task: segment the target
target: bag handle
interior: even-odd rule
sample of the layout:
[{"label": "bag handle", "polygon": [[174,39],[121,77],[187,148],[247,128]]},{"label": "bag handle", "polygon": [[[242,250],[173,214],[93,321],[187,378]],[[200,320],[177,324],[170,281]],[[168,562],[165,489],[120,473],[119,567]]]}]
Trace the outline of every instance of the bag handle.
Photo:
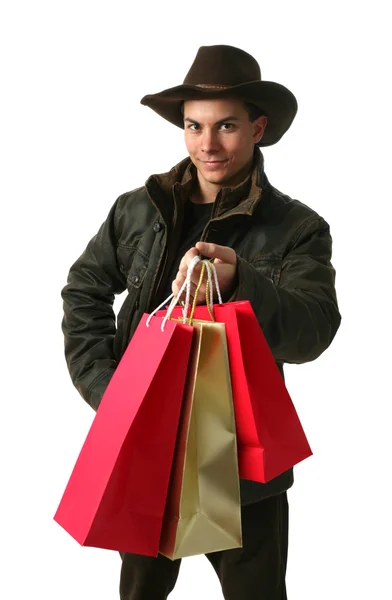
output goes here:
[{"label": "bag handle", "polygon": [[175,297],[173,293],[153,311],[149,316],[145,324],[149,328],[152,317],[162,308],[167,305],[168,300],[170,303],[166,315],[162,322],[161,329],[163,332],[166,323],[170,318],[173,311],[185,289],[186,291],[185,303],[183,306],[183,323],[186,324],[187,320],[187,316],[190,304],[191,276],[197,264],[202,261],[202,267],[200,276],[192,306],[191,313],[189,320],[191,325],[196,307],[198,294],[204,278],[205,269],[207,272],[206,295],[206,302],[208,310],[212,320],[214,322],[213,307],[213,288],[212,273],[214,277],[215,287],[220,305],[223,303],[222,299],[215,265],[210,260],[202,259],[198,255],[193,258],[188,267],[187,276],[181,288]]},{"label": "bag handle", "polygon": [[[218,304],[223,304],[218,278],[216,267],[214,263],[208,260],[204,261],[207,263],[207,268],[209,267],[212,272],[214,277],[215,287],[218,299]],[[212,280],[211,282],[211,290],[212,288]],[[209,277],[210,275],[210,270],[209,272]],[[213,291],[212,293],[212,298],[213,296]]]},{"label": "bag handle", "polygon": [[[215,322],[215,319],[213,313],[213,295],[212,282],[211,271],[210,266],[206,260],[201,260],[202,264],[200,276],[198,284],[195,293],[192,306],[188,324],[191,325],[193,324],[193,318],[197,303],[198,294],[204,278],[205,269],[207,271],[206,294],[206,303],[208,311],[212,321]],[[189,305],[184,305],[183,311],[184,323],[186,322]]]},{"label": "bag handle", "polygon": [[[212,321],[215,321],[214,315],[213,288],[212,274],[214,277],[215,285],[218,298],[219,304],[223,304],[223,302],[220,290],[216,268],[214,264],[210,260],[204,259],[202,261],[202,270],[198,285],[195,294],[194,300],[191,309],[191,314],[189,318],[189,324],[192,324],[193,317],[196,307],[197,299],[199,290],[204,277],[204,267],[207,271],[206,294],[206,304]],[[183,306],[183,312],[184,322],[185,324],[189,308],[189,301],[187,300]]]},{"label": "bag handle", "polygon": [[200,255],[196,255],[192,260],[188,267],[187,276],[181,288],[175,297],[173,293],[156,308],[149,316],[146,322],[146,326],[149,327],[152,318],[158,311],[166,306],[169,301],[171,301],[166,315],[161,328],[164,332],[164,326],[166,322],[170,317],[173,311],[185,289],[186,289],[186,300],[189,304],[190,297],[191,277],[194,269],[197,263],[201,261]]}]

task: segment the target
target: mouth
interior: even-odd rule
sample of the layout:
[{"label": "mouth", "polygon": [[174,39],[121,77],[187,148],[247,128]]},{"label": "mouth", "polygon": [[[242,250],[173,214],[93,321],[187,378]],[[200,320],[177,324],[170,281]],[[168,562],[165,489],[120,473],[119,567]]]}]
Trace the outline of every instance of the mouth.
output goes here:
[{"label": "mouth", "polygon": [[201,161],[205,166],[210,167],[218,167],[228,162],[227,159],[225,160],[219,160],[205,161]]}]

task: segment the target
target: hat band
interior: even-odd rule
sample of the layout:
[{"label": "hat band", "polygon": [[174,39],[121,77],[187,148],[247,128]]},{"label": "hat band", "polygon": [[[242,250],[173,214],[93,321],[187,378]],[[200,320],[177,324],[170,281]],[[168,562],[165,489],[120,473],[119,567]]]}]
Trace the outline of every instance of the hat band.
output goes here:
[{"label": "hat band", "polygon": [[208,88],[223,89],[227,89],[233,87],[233,86],[226,85],[208,84],[196,84],[195,83],[196,87]]}]

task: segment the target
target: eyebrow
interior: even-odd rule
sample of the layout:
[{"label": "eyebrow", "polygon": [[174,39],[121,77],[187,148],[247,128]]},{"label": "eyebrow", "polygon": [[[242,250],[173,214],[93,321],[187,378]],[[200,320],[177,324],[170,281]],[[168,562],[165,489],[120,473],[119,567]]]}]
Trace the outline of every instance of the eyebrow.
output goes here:
[{"label": "eyebrow", "polygon": [[[222,119],[221,119],[215,123],[215,125],[219,125],[225,123],[229,121],[239,121],[239,118],[234,116],[228,116]],[[200,123],[195,120],[194,120],[189,117],[187,117],[183,120],[186,121],[191,122],[191,123],[199,125]]]}]

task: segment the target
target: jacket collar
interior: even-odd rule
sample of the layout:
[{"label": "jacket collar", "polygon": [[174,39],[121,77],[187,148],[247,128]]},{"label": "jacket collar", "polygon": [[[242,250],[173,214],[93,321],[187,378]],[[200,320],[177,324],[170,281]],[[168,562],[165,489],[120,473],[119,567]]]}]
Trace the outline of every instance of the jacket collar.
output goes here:
[{"label": "jacket collar", "polygon": [[[254,157],[252,170],[242,182],[233,188],[222,188],[216,197],[214,211],[214,218],[230,214],[243,214],[252,215],[269,183],[264,172],[264,157],[259,148],[255,147]],[[190,195],[195,184],[197,176],[196,168],[189,157],[176,164],[168,173],[152,175],[148,178],[145,185],[151,199],[166,220],[170,222],[168,211],[173,202],[173,198],[177,201],[184,202]]]}]

